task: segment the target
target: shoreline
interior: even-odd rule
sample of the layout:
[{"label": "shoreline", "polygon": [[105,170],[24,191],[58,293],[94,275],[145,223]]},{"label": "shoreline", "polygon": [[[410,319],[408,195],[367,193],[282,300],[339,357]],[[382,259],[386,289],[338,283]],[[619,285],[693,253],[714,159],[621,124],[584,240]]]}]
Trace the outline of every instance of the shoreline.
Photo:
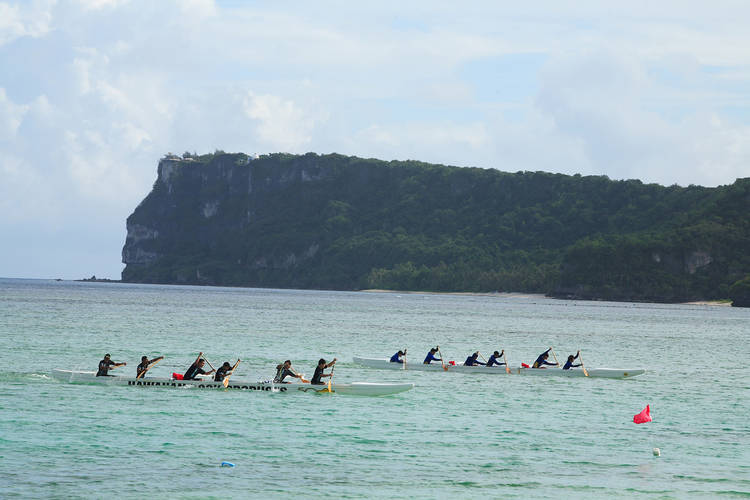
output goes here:
[{"label": "shoreline", "polygon": [[[601,299],[568,299],[548,296],[542,293],[502,292],[446,292],[378,289],[363,289],[361,290],[334,290],[332,291],[352,292],[375,293],[440,295],[489,297],[505,298],[534,299],[568,300],[581,301],[601,302]],[[667,304],[699,306],[728,307],[732,306],[731,300],[701,300],[697,301],[677,302],[668,302]],[[98,283],[129,284],[131,282],[106,278],[92,278],[79,279],[39,278],[44,280]],[[165,283],[139,283],[144,284],[179,286],[198,286],[258,289],[269,288],[237,285],[208,285]],[[642,303],[638,301],[623,301],[613,300],[610,302],[623,303]],[[323,289],[299,289],[303,290],[317,290],[324,291]],[[11,279],[27,279],[25,278],[7,278]],[[648,303],[662,303],[660,302],[644,302]]]},{"label": "shoreline", "polygon": [[[601,302],[601,299],[569,299],[554,297],[550,297],[544,294],[538,293],[506,292],[443,292],[421,291],[407,291],[380,289],[365,289],[358,292],[375,293],[417,294],[442,295],[467,296],[479,296],[505,298],[519,298],[561,300],[569,300],[591,302]],[[731,301],[713,300],[706,300],[702,301],[676,302],[666,304],[685,305],[712,306],[731,307]],[[652,303],[656,304],[660,302],[617,301],[613,300],[609,302],[622,303]]]},{"label": "shoreline", "polygon": [[444,292],[422,291],[407,291],[380,289],[365,289],[358,292],[373,293],[384,293],[407,294],[449,295],[460,296],[482,296],[504,298],[549,298],[543,294],[512,292]]}]

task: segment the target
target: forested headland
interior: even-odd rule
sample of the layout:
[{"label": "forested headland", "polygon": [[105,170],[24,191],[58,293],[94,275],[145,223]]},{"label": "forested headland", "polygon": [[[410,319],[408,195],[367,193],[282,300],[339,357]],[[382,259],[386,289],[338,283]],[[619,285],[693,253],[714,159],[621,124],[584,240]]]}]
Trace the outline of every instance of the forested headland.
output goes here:
[{"label": "forested headland", "polygon": [[210,155],[167,156],[159,162],[158,177],[152,190],[127,220],[128,234],[123,251],[123,281],[342,290],[379,289],[454,292],[533,292],[571,298],[669,302],[725,299],[750,295],[750,177],[719,188],[664,186],[633,180],[617,181],[602,177],[443,166],[413,161],[384,161],[331,154],[273,154],[256,157],[218,152]]}]

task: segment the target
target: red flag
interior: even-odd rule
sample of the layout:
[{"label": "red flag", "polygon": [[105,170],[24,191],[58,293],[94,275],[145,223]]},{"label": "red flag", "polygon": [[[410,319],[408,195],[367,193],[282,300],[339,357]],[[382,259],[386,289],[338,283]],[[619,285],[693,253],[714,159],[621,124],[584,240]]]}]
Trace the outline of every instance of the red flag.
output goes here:
[{"label": "red flag", "polygon": [[646,408],[639,413],[634,416],[633,419],[634,423],[639,424],[653,421],[650,413],[650,405],[647,405]]}]

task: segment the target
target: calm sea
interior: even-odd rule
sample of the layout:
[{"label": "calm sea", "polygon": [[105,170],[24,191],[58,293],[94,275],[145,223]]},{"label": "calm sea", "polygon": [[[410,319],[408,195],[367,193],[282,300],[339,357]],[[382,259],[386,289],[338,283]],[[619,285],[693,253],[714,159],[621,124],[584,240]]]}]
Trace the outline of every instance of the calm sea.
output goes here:
[{"label": "calm sea", "polygon": [[[534,297],[463,296],[159,286],[0,279],[0,349],[4,361],[0,381],[0,497],[117,498],[299,498],[446,497],[723,498],[750,497],[750,311],[730,307],[561,301]],[[154,377],[184,370],[201,350],[213,364],[243,358],[234,378],[270,379],[275,364],[288,358],[310,377],[318,358],[338,358],[335,381],[414,381],[413,391],[381,398],[347,396],[64,384],[49,377],[52,368],[93,369],[106,351],[129,366],[118,369],[132,374],[141,355],[167,357],[151,371]],[[504,347],[511,363],[530,362],[550,345],[560,358],[581,348],[587,367],[646,368],[648,373],[630,380],[574,379],[383,371],[354,366],[352,356],[386,357],[405,346],[415,363],[437,343],[447,358],[461,361],[477,348],[485,354]],[[650,403],[654,422],[635,426],[631,417]],[[234,468],[220,467],[222,460],[236,463]]]}]

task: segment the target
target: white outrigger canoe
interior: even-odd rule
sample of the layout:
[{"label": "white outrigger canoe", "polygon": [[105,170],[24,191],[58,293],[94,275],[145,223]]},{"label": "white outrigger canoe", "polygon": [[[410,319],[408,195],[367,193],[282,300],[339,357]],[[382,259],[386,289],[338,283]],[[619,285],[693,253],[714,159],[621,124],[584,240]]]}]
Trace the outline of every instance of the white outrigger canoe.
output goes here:
[{"label": "white outrigger canoe", "polygon": [[[353,357],[354,362],[368,367],[382,369],[414,371],[442,371],[466,373],[491,374],[506,374],[505,365],[489,367],[483,366],[466,366],[462,364],[443,364],[434,362],[430,364],[414,363],[407,363],[405,368],[403,364],[392,362],[388,359]],[[510,368],[510,374],[516,374],[540,376],[585,377],[584,371],[577,369],[563,370],[559,368],[548,368],[544,369],[522,368]],[[629,378],[645,373],[644,369],[587,368],[589,377],[622,379]]]},{"label": "white outrigger canoe", "polygon": [[[53,369],[51,374],[55,379],[65,382],[73,383],[130,386],[163,387],[194,387],[204,389],[224,389],[223,383],[214,381],[210,379],[192,380],[179,380],[168,378],[146,377],[139,379],[135,377],[115,376],[97,377],[95,371],[82,371]],[[331,388],[333,393],[352,395],[371,396],[379,396],[395,394],[409,390],[414,387],[414,383],[383,383],[354,382],[350,383],[332,383]],[[228,384],[227,389],[242,389],[256,391],[281,392],[287,393],[296,392],[328,393],[328,385],[314,385],[302,383],[293,383],[253,382],[231,378]]]}]

